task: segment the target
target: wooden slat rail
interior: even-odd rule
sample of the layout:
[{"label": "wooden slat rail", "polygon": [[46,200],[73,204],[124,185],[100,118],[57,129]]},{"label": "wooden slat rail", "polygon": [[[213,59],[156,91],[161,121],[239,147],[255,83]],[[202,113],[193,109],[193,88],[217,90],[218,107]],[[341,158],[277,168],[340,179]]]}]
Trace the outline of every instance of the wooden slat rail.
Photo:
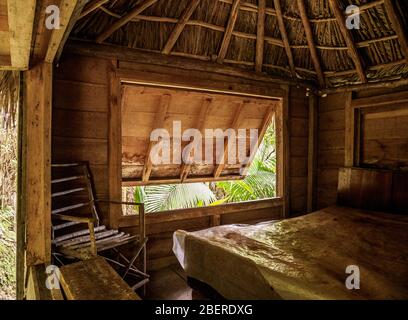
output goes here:
[{"label": "wooden slat rail", "polygon": [[87,203],[81,203],[64,207],[57,209],[52,210],[52,214],[55,214],[63,212],[69,211],[80,208],[87,206],[91,204],[90,202],[85,202]]},{"label": "wooden slat rail", "polygon": [[54,179],[51,181],[53,184],[58,183],[70,181],[77,180],[85,177],[81,175],[79,176],[72,176],[63,178],[55,179]]},{"label": "wooden slat rail", "polygon": [[[283,198],[273,198],[275,199],[270,199],[237,203],[206,207],[187,209],[182,209],[162,212],[151,214],[146,214],[146,224],[158,223],[162,223],[180,220],[191,219],[202,217],[207,217],[215,215],[224,215],[236,212],[280,207],[283,206]],[[138,225],[138,222],[134,216],[123,216],[119,222],[120,227],[133,227]]]},{"label": "wooden slat rail", "polygon": [[74,188],[76,189],[72,189],[64,191],[52,193],[51,197],[57,197],[66,195],[82,191],[86,190],[83,188]]}]

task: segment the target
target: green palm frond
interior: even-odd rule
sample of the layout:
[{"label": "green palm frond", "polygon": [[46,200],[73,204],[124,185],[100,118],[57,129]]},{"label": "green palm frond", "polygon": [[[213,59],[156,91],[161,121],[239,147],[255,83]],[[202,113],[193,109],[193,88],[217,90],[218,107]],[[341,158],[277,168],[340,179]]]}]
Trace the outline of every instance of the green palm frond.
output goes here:
[{"label": "green palm frond", "polygon": [[146,212],[155,212],[178,209],[198,207],[196,205],[207,206],[216,200],[216,197],[206,184],[202,183],[193,183],[191,184],[185,184],[163,185],[145,187],[144,191],[145,193],[144,200]]}]

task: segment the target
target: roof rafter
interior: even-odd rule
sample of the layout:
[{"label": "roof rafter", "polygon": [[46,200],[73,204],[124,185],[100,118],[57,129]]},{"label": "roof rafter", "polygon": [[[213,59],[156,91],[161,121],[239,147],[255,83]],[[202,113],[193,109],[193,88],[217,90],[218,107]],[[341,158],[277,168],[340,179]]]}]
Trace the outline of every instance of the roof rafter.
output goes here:
[{"label": "roof rafter", "polygon": [[385,8],[398,37],[400,42],[403,53],[408,64],[408,38],[406,30],[404,28],[400,17],[395,6],[395,1],[389,0],[385,0],[384,3]]},{"label": "roof rafter", "polygon": [[224,35],[219,52],[217,60],[218,63],[222,63],[226,56],[227,52],[235,25],[238,16],[239,10],[240,0],[234,0],[233,4],[232,5],[229,20]]},{"label": "roof rafter", "polygon": [[255,68],[256,72],[262,72],[263,60],[264,56],[265,34],[265,30],[266,8],[266,0],[258,0],[258,11],[257,30],[256,49]]},{"label": "roof rafter", "polygon": [[[154,122],[154,128],[163,128],[167,113],[169,107],[171,102],[171,95],[167,94],[162,95],[159,106],[158,111],[155,115]],[[153,141],[149,141],[145,162],[142,175],[142,179],[144,182],[149,181],[153,165],[151,158],[151,153],[152,149],[155,144]]]},{"label": "roof rafter", "polygon": [[349,55],[353,61],[360,79],[363,83],[367,83],[367,77],[364,70],[363,66],[362,61],[352,37],[350,30],[346,28],[345,18],[340,7],[340,4],[338,0],[329,0],[329,3],[335,16],[341,32],[348,48]]},{"label": "roof rafter", "polygon": [[279,28],[281,33],[282,39],[286,53],[288,60],[292,76],[295,80],[297,78],[296,69],[292,52],[290,46],[289,40],[283,17],[280,0],[274,0],[274,5],[278,22]]},{"label": "roof rafter", "polygon": [[125,25],[129,22],[135,17],[154,4],[159,0],[144,0],[144,1],[134,8],[128,13],[119,20],[115,22],[115,23],[111,25],[97,37],[96,41],[97,43],[101,43],[109,37],[117,30]]},{"label": "roof rafter", "polygon": [[75,24],[78,20],[81,12],[89,0],[62,0],[59,6],[60,8],[60,29],[53,29],[49,43],[45,58],[46,62],[52,63],[60,58],[61,55],[66,42]]},{"label": "roof rafter", "polygon": [[260,129],[258,133],[258,139],[256,147],[252,150],[248,159],[247,162],[242,170],[241,175],[243,176],[247,176],[248,174],[249,169],[263,139],[271,123],[276,109],[276,105],[270,105],[267,110]]},{"label": "roof rafter", "polygon": [[192,15],[199,4],[201,0],[191,0],[187,7],[186,7],[179,20],[169,37],[162,51],[163,54],[169,54],[173,48],[180,36],[191,16]]},{"label": "roof rafter", "polygon": [[11,67],[18,69],[28,69],[29,65],[31,47],[31,43],[33,35],[33,27],[35,18],[36,6],[36,0],[28,0],[26,1],[7,1],[8,19],[8,24],[10,35],[10,45]]},{"label": "roof rafter", "polygon": [[[221,159],[217,159],[219,162],[216,167],[214,171],[214,177],[216,178],[220,177],[223,170],[226,164],[225,161],[226,160],[229,149],[229,142],[230,138],[228,137],[224,139],[224,148],[223,153]],[[240,103],[238,108],[235,114],[231,127],[232,130],[237,131],[239,128],[242,117],[242,112],[244,108],[247,103],[247,101],[242,102],[244,103]]]},{"label": "roof rafter", "polygon": [[314,41],[313,33],[311,25],[308,17],[306,8],[304,0],[297,0],[297,3],[302,22],[304,27],[308,44],[312,59],[317,75],[320,86],[323,88],[325,87],[325,80],[317,50]]},{"label": "roof rafter", "polygon": [[94,0],[87,5],[85,7],[81,13],[78,19],[78,20],[83,18],[89,14],[102,6],[106,3],[110,1],[111,0]]},{"label": "roof rafter", "polygon": [[[203,100],[203,101],[198,120],[196,127],[201,133],[204,129],[205,124],[207,119],[212,101],[212,99],[211,98],[207,98]],[[180,176],[180,180],[183,182],[186,180],[191,169],[191,164],[189,163],[183,163],[181,170]],[[189,156],[191,160],[191,152]]]}]

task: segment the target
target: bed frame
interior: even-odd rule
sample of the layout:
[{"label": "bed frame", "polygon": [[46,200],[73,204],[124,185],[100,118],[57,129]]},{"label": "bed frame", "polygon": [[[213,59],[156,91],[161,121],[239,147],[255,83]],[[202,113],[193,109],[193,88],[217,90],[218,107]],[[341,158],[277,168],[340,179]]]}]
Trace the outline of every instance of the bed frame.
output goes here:
[{"label": "bed frame", "polygon": [[408,214],[408,172],[385,170],[366,168],[340,168],[339,173],[337,205],[376,211],[380,211],[404,214]]}]

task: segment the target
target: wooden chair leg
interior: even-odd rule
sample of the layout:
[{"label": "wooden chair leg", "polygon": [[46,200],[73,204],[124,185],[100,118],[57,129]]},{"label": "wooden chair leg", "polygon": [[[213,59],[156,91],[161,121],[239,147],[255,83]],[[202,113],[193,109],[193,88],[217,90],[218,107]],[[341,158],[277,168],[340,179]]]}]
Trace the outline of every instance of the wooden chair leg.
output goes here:
[{"label": "wooden chair leg", "polygon": [[144,249],[146,245],[147,241],[147,238],[145,238],[141,243],[139,246],[139,248],[137,249],[135,254],[128,265],[128,266],[125,271],[122,277],[125,278],[128,273],[130,269],[133,265],[136,260],[143,249],[145,251]]}]

